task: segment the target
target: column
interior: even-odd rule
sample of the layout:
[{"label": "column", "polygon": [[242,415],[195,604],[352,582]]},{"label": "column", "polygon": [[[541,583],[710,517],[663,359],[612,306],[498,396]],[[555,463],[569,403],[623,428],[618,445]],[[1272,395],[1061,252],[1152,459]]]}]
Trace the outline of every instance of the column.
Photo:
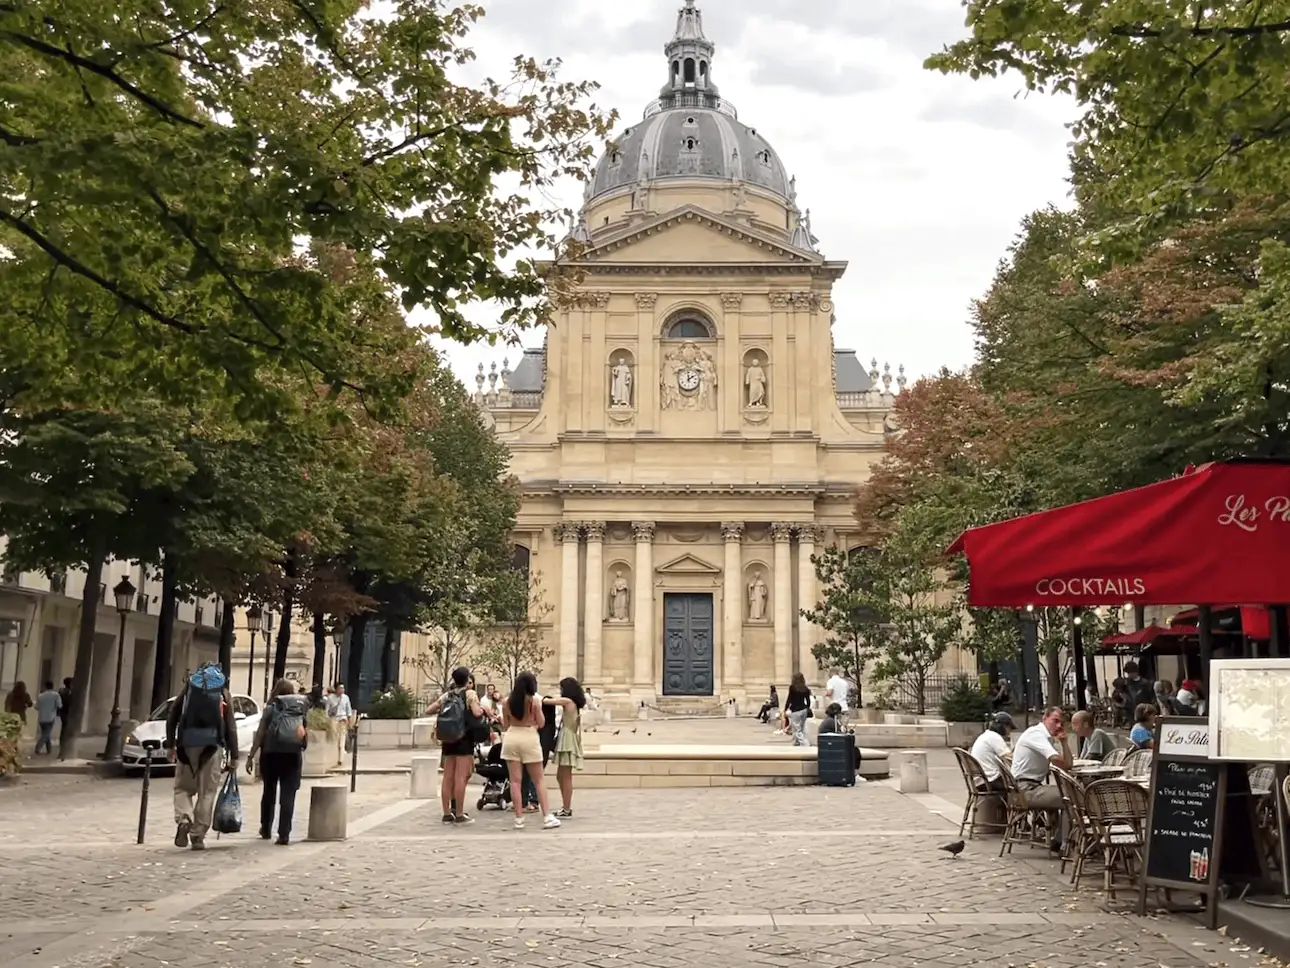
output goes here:
[{"label": "column", "polygon": [[585,529],[587,544],[585,594],[584,629],[585,640],[583,684],[599,686],[602,676],[602,636],[604,615],[603,598],[603,541],[605,529],[604,523],[587,523]]},{"label": "column", "polygon": [[784,687],[792,676],[792,623],[791,600],[792,589],[791,570],[791,525],[784,523],[776,523],[771,525],[771,533],[774,544],[773,618],[774,622],[774,664],[776,684]]},{"label": "column", "polygon": [[799,525],[797,529],[799,562],[798,577],[798,667],[807,678],[808,684],[818,682],[820,673],[817,662],[812,652],[812,647],[815,643],[815,626],[801,614],[801,609],[813,609],[816,603],[816,576],[811,557],[814,553],[816,530],[815,525]]},{"label": "column", "polygon": [[742,684],[742,630],[744,610],[741,545],[744,527],[742,523],[722,523],[722,532],[724,543],[723,676],[723,685],[725,693]]},{"label": "column", "polygon": [[562,543],[562,551],[558,667],[561,676],[577,676],[578,636],[578,557],[580,534],[580,526],[573,523],[566,523],[557,526],[554,537]]},{"label": "column", "polygon": [[635,542],[635,589],[633,607],[634,629],[634,658],[633,683],[638,690],[653,691],[655,681],[653,619],[654,615],[652,543],[656,526],[651,522],[633,522],[632,526]]}]

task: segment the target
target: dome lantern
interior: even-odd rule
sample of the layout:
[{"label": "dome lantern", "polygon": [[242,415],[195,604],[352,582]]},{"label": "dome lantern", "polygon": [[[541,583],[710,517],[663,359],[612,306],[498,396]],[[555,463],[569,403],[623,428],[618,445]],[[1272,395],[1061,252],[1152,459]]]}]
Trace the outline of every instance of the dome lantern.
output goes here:
[{"label": "dome lantern", "polygon": [[665,108],[673,106],[717,107],[718,91],[710,76],[715,45],[705,37],[701,12],[695,6],[694,0],[686,0],[685,6],[678,10],[676,27],[673,38],[664,46],[670,78],[660,91],[660,100]]}]

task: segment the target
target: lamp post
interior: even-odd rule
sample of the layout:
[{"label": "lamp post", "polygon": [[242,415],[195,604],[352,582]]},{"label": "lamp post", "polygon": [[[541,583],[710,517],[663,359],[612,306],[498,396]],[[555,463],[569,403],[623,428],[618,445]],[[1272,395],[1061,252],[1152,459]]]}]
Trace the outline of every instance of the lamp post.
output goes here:
[{"label": "lamp post", "polygon": [[248,664],[248,670],[247,691],[248,695],[253,695],[254,689],[254,662],[256,637],[260,630],[264,613],[258,605],[252,605],[247,612],[247,627],[250,634],[250,652]]},{"label": "lamp post", "polygon": [[341,670],[341,663],[342,651],[346,638],[347,630],[347,626],[339,626],[333,631],[332,635],[335,652],[332,673],[333,685],[342,679]]},{"label": "lamp post", "polygon": [[262,631],[265,647],[262,702],[267,702],[269,695],[270,648],[274,622],[274,615],[272,611],[266,611],[263,617]]},{"label": "lamp post", "polygon": [[124,640],[127,616],[134,606],[136,589],[126,576],[112,589],[120,621],[116,661],[113,703],[111,711],[103,757],[104,761],[119,761],[122,755],[123,743],[121,719],[120,700],[124,647]]}]

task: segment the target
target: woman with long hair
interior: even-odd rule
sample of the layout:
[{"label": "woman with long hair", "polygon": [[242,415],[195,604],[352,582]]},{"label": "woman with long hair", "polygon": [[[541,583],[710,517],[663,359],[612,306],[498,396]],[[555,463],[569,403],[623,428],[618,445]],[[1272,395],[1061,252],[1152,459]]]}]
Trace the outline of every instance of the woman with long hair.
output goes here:
[{"label": "woman with long hair", "polygon": [[538,731],[545,725],[545,715],[539,698],[536,677],[532,672],[523,672],[517,678],[503,709],[504,732],[502,747],[502,758],[508,765],[515,817],[514,825],[517,829],[525,827],[523,798],[520,794],[523,776],[526,771],[536,788],[545,829],[560,827],[560,821],[550,810],[543,772],[543,754]]},{"label": "woman with long hair", "polygon": [[573,772],[582,770],[584,760],[580,716],[586,705],[586,696],[577,678],[567,677],[560,681],[560,698],[545,698],[544,705],[562,708],[562,726],[555,749],[557,780],[562,800],[562,808],[554,814],[558,818],[572,818]]},{"label": "woman with long hair", "polygon": [[791,731],[794,746],[810,746],[809,739],[806,734],[806,722],[811,716],[811,692],[807,686],[803,674],[799,672],[794,675],[791,681],[787,696],[784,715],[786,731]]},{"label": "woman with long hair", "polygon": [[278,806],[278,845],[289,845],[293,821],[295,801],[301,782],[304,750],[307,744],[306,719],[309,708],[308,697],[297,695],[295,683],[283,677],[277,681],[262,716],[247,759],[247,772],[253,774],[255,758],[258,752],[262,786],[259,834],[265,841],[271,837],[275,806]]},{"label": "woman with long hair", "polygon": [[452,686],[426,708],[426,715],[436,715],[448,701],[460,700],[464,705],[466,731],[464,735],[441,742],[441,761],[443,769],[441,785],[442,823],[470,824],[474,819],[464,812],[466,788],[473,771],[474,743],[471,726],[481,720],[484,714],[477,695],[470,686],[472,678],[469,668],[459,667],[451,673]]}]

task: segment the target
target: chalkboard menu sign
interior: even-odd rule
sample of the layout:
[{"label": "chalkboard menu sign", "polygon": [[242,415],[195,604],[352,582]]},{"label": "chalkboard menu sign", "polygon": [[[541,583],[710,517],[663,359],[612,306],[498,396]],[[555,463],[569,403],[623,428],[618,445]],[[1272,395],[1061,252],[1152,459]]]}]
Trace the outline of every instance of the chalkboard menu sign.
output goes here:
[{"label": "chalkboard menu sign", "polygon": [[1150,879],[1183,884],[1205,885],[1208,881],[1212,866],[1217,871],[1215,844],[1219,817],[1220,789],[1225,768],[1219,764],[1203,762],[1164,761],[1156,768],[1151,796],[1149,840],[1146,875]]}]

